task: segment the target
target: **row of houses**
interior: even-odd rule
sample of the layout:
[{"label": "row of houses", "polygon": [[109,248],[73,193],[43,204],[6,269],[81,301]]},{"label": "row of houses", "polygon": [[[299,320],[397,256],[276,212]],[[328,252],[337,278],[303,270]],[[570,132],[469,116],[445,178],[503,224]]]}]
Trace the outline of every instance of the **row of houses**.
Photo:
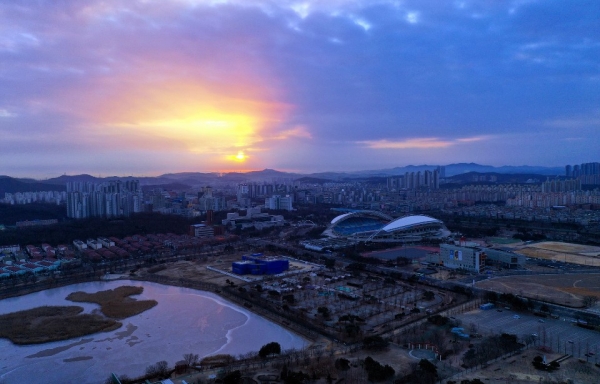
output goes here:
[{"label": "row of houses", "polygon": [[[61,261],[68,262],[75,260],[80,256],[89,261],[98,262],[105,260],[113,260],[124,259],[137,256],[190,249],[198,249],[206,245],[214,245],[229,241],[235,241],[238,236],[220,236],[209,238],[200,238],[188,235],[178,235],[171,233],[166,234],[132,235],[121,239],[114,237],[100,237],[96,239],[78,240],[73,241],[73,247],[63,245],[53,246],[44,242],[41,246],[29,245],[25,246],[22,251],[20,245],[6,246],[0,249],[2,253],[14,254],[5,265],[0,263],[0,273],[6,268],[11,268],[3,272],[11,274],[32,271],[36,273],[41,272],[47,267],[44,263],[48,262],[59,266]],[[32,264],[27,268],[20,267],[26,264]]]},{"label": "row of houses", "polygon": [[168,233],[166,234],[134,235],[119,239],[114,237],[93,239],[89,239],[85,242],[78,240],[74,241],[75,246],[87,260],[98,262],[104,260],[115,260],[151,254],[159,254],[166,252],[200,248],[206,245],[213,245],[237,239],[237,236],[202,238],[186,235],[179,235]]},{"label": "row of houses", "polygon": [[[23,275],[28,273],[39,274],[57,270],[63,261],[54,259],[54,261],[47,260],[35,261],[18,261],[16,262],[8,261],[1,265],[0,266],[0,278],[7,278],[13,275]],[[65,263],[71,260],[64,260]]]},{"label": "row of houses", "polygon": [[27,245],[25,248],[25,253],[32,259],[36,260],[40,260],[43,258],[56,258],[60,256],[65,257],[74,257],[75,255],[74,251],[65,245],[60,245],[56,247],[57,248],[45,243],[40,246],[42,247],[37,247],[33,245]]}]

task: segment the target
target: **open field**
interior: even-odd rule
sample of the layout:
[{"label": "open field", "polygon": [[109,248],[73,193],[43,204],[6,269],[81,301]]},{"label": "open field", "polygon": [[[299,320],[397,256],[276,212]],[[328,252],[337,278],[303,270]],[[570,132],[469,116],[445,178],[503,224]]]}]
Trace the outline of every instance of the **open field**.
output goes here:
[{"label": "open field", "polygon": [[570,253],[577,254],[588,254],[598,256],[600,256],[600,247],[569,243],[548,241],[529,245],[531,247],[550,250],[560,252]]},{"label": "open field", "polygon": [[93,333],[118,329],[122,324],[112,319],[107,319],[99,315],[81,314],[84,308],[77,306],[46,306],[23,311],[15,312],[0,316],[0,337],[7,338],[16,344],[37,344],[68,339],[88,335]]},{"label": "open field", "polygon": [[[145,272],[172,278],[178,278],[224,286],[228,285],[226,280],[232,280],[231,276],[207,269],[208,266],[230,273],[232,272],[232,262],[238,261],[242,260],[242,256],[249,252],[239,252],[234,254],[218,256],[218,258],[202,259],[191,261],[178,261],[174,263],[165,264],[158,266],[159,271],[154,272],[154,267],[147,268]],[[286,272],[309,272],[315,268],[308,264],[293,260],[289,260],[289,270]],[[246,275],[242,277],[254,280],[261,280],[270,276],[254,275]],[[265,253],[265,256],[277,256],[275,255],[270,255]]]},{"label": "open field", "polygon": [[600,247],[590,246],[577,244],[557,242],[542,242],[540,243],[530,244],[518,250],[518,252],[530,257],[564,262],[583,265],[594,266],[600,266]]},{"label": "open field", "polygon": [[139,301],[128,296],[141,294],[143,291],[143,287],[123,286],[112,290],[100,291],[95,293],[75,292],[67,296],[67,300],[78,302],[89,302],[99,304],[104,315],[111,318],[121,319],[133,316],[143,312],[157,305],[156,300],[149,300]]},{"label": "open field", "polygon": [[574,307],[583,306],[582,301],[584,296],[592,295],[600,297],[600,274],[553,274],[551,275],[515,276],[500,277],[475,283],[480,288],[490,289],[500,292],[517,294],[536,299]]}]

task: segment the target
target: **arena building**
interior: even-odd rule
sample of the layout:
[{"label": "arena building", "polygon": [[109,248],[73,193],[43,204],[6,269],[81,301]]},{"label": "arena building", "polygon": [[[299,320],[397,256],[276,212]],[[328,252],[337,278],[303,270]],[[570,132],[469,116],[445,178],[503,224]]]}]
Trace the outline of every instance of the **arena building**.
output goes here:
[{"label": "arena building", "polygon": [[333,219],[324,234],[330,237],[343,237],[357,241],[374,242],[385,242],[396,243],[417,242],[427,238],[443,238],[449,236],[450,232],[440,220],[424,215],[410,215],[393,220],[390,216],[377,211],[365,210],[343,214]]},{"label": "arena building", "polygon": [[232,264],[232,272],[239,275],[245,275],[249,274],[256,275],[271,275],[283,273],[289,269],[289,260],[281,257],[270,257],[257,253],[249,256],[245,255],[242,257],[242,261],[234,262]]},{"label": "arena building", "polygon": [[347,213],[338,216],[333,219],[324,234],[330,237],[345,237],[354,235],[360,233],[370,232],[381,229],[388,223],[393,220],[392,217],[381,212],[372,210],[361,210]]}]

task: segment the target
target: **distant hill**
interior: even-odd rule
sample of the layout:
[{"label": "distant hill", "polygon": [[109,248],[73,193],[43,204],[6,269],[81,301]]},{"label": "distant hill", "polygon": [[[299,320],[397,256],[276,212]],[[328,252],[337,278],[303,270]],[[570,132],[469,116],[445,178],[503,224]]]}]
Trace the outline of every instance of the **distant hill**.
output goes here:
[{"label": "distant hill", "polygon": [[487,172],[493,172],[501,174],[533,174],[550,176],[555,175],[563,176],[565,172],[564,168],[558,167],[525,166],[527,165],[519,166],[505,166],[497,167],[486,165],[481,165],[474,163],[459,163],[455,164],[446,165],[446,175],[447,177],[463,173],[474,172],[484,173]]},{"label": "distant hill", "polygon": [[6,176],[0,176],[0,195],[3,199],[5,193],[29,192],[44,191],[65,191],[66,189],[65,185],[55,184],[49,184],[37,181],[33,181],[30,179],[25,179],[28,181],[23,181],[19,179]]},{"label": "distant hill", "polygon": [[472,184],[480,183],[491,184],[521,184],[530,183],[532,184],[544,182],[548,176],[539,174],[504,174],[496,172],[466,172],[446,178],[447,183]]},{"label": "distant hill", "polygon": [[332,180],[323,178],[304,176],[306,177],[302,177],[295,180],[294,181],[302,183],[311,184],[321,184],[325,183],[332,182]]},{"label": "distant hill", "polygon": [[149,185],[145,185],[141,186],[142,190],[146,191],[158,188],[166,190],[176,191],[187,190],[192,189],[193,187],[189,185],[181,183],[173,182],[175,183],[163,184]]},{"label": "distant hill", "polygon": [[[415,172],[435,169],[439,166],[423,164],[384,169],[347,172],[319,172],[307,174],[284,172],[271,169],[264,169],[259,171],[222,173],[214,172],[203,173],[195,172],[169,173],[154,177],[118,177],[114,176],[101,178],[86,174],[69,176],[65,175],[42,181],[38,181],[30,179],[12,179],[24,184],[34,185],[39,184],[64,185],[69,181],[98,183],[111,180],[120,180],[135,179],[139,180],[142,186],[156,186],[181,184],[190,188],[196,188],[219,183],[268,182],[285,179],[292,180],[314,179],[316,184],[328,181],[352,181],[367,180],[372,177],[368,182],[379,182],[379,178],[384,178],[403,175],[407,172]],[[529,177],[533,175],[546,176],[564,175],[564,168],[558,167],[524,166],[505,166],[497,167],[472,163],[456,163],[445,166],[447,179],[457,175],[473,173],[518,174]],[[45,186],[33,190],[48,190],[49,186]]]},{"label": "distant hill", "polygon": [[[455,175],[472,172],[487,173],[492,172],[502,174],[534,174],[551,176],[556,175],[564,176],[564,168],[558,167],[526,166],[505,166],[497,167],[486,165],[482,165],[475,163],[456,163],[443,166],[445,167],[446,177],[450,177]],[[415,172],[428,170],[432,171],[438,167],[437,165],[408,165],[408,166],[377,170],[354,172],[350,173],[351,177],[355,177],[359,175],[385,176],[402,175],[407,172]]]},{"label": "distant hill", "polygon": [[55,184],[66,185],[67,182],[98,182],[103,179],[92,176],[87,174],[82,174],[80,175],[75,175],[71,176],[67,175],[62,175],[58,177],[45,180],[40,182],[51,184]]}]

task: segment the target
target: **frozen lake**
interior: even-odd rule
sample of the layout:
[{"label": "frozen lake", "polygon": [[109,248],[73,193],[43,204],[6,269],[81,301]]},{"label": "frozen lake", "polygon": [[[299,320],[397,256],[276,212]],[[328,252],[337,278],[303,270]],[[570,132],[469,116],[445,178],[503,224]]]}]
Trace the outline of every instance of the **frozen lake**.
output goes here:
[{"label": "frozen lake", "polygon": [[155,299],[159,305],[141,314],[122,320],[123,326],[115,331],[90,335],[84,337],[38,345],[16,346],[6,339],[0,339],[0,383],[20,383],[25,382],[48,383],[66,382],[81,383],[103,383],[111,372],[135,377],[144,373],[146,367],[164,359],[172,366],[187,353],[196,353],[202,356],[220,353],[234,355],[259,350],[262,345],[272,341],[280,342],[282,349],[301,348],[308,343],[305,339],[267,320],[229,302],[212,293],[190,289],[137,281],[117,280],[119,281],[85,283],[58,288],[0,301],[0,315],[44,305],[75,305],[84,307],[87,313],[100,307],[95,304],[69,302],[64,298],[72,292],[83,291],[92,293],[125,285],[142,286],[144,290],[143,294],[132,297],[139,299]]}]

